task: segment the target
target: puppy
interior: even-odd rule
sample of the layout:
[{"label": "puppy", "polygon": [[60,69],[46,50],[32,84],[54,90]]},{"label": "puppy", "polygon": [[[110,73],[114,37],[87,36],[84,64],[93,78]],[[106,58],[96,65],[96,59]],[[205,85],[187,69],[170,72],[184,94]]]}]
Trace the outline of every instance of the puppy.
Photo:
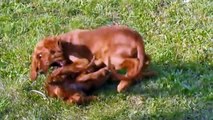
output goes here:
[{"label": "puppy", "polygon": [[[110,75],[110,74],[107,67],[105,67],[103,68],[93,72],[93,77],[89,78],[87,78],[87,81],[83,82],[79,82],[74,80],[76,79],[71,77],[73,76],[66,75],[58,76],[57,77],[49,76],[45,86],[47,94],[51,97],[54,97],[59,98],[63,100],[68,103],[70,103],[83,104],[91,101],[96,99],[98,97],[94,96],[89,96],[85,95],[87,94],[91,91],[98,88],[103,85]],[[82,77],[82,72],[81,75],[78,75],[78,79]],[[61,80],[56,80],[59,79]]]},{"label": "puppy", "polygon": [[[126,89],[133,81],[139,77],[141,72],[145,69],[145,59],[146,55],[145,52],[143,39],[139,33],[125,26],[113,25],[115,26],[108,26],[102,27],[92,30],[76,30],[54,37],[45,38],[45,39],[38,43],[34,51],[33,56],[42,56],[40,57],[33,57],[33,61],[38,61],[36,62],[32,62],[31,69],[31,80],[36,79],[37,73],[40,72],[46,72],[46,69],[50,66],[53,61],[60,61],[58,55],[62,52],[64,48],[68,48],[71,49],[69,54],[80,57],[84,56],[85,50],[79,49],[75,49],[74,47],[64,47],[59,44],[63,42],[70,43],[69,46],[82,46],[83,48],[87,48],[89,53],[95,57],[95,64],[98,66],[103,63],[109,67],[114,77],[121,81],[117,87],[117,91],[120,92]],[[125,75],[119,75],[116,71],[121,69],[126,69],[127,71]],[[51,46],[44,45],[48,42],[51,42],[52,46]],[[45,52],[37,52],[41,50]],[[58,47],[53,47],[55,45]],[[69,55],[67,57],[69,60]],[[60,73],[59,71],[55,73]],[[54,75],[57,76],[57,74]]]}]

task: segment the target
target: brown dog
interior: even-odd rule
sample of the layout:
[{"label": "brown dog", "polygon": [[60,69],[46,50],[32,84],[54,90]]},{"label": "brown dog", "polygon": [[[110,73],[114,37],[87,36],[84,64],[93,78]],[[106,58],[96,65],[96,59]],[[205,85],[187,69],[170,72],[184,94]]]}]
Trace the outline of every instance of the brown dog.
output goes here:
[{"label": "brown dog", "polygon": [[[133,80],[139,77],[144,68],[146,55],[145,53],[143,39],[139,33],[124,26],[114,25],[116,26],[110,26],[102,27],[92,30],[77,30],[54,37],[47,38],[41,41],[36,47],[34,51],[33,56],[39,56],[39,57],[33,57],[33,61],[38,61],[32,63],[31,68],[31,79],[35,79],[39,71],[46,72],[48,67],[50,66],[53,61],[60,61],[62,58],[57,56],[63,52],[59,48],[61,47],[60,42],[66,42],[73,46],[81,46],[85,47],[89,49],[88,51],[92,53],[93,56],[95,56],[95,64],[98,65],[103,63],[109,67],[112,71],[114,77],[118,78],[120,81],[116,91],[120,92],[124,90]],[[85,53],[85,51],[81,49],[77,50],[73,48],[69,48],[73,51],[72,55]],[[127,73],[123,76],[117,73],[115,70],[119,70],[122,69],[127,69]],[[52,43],[51,48],[47,47],[47,41]],[[53,72],[57,77],[58,72]],[[112,66],[110,68],[109,62]],[[50,52],[46,52],[46,50],[49,51]],[[41,57],[39,55],[42,53]],[[80,55],[81,57],[84,55]],[[56,70],[59,71],[61,70]]]},{"label": "brown dog", "polygon": [[[98,88],[103,85],[108,78],[109,78],[110,74],[107,67],[105,67],[96,71],[93,71],[93,77],[87,79],[87,81],[83,82],[81,82],[75,81],[75,77],[73,78],[72,78],[73,76],[66,75],[56,76],[58,77],[49,76],[45,86],[47,94],[51,97],[54,97],[59,98],[69,103],[83,104],[91,101],[96,99],[96,96],[87,96],[86,93],[97,88]],[[81,74],[76,76],[79,78],[80,78],[82,74],[83,73],[78,73]],[[92,70],[97,70],[95,69],[94,69]]]}]

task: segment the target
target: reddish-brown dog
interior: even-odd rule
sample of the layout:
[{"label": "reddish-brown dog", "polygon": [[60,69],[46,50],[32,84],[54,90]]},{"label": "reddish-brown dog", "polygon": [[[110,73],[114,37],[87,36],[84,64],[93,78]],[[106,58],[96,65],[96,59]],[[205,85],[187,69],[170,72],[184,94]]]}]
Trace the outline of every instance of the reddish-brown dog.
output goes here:
[{"label": "reddish-brown dog", "polygon": [[69,74],[63,75],[61,75],[54,77],[50,75],[49,76],[45,86],[47,94],[51,97],[54,97],[59,98],[69,103],[83,104],[91,101],[96,99],[96,96],[88,96],[84,93],[88,93],[88,92],[98,88],[103,85],[110,76],[110,74],[107,67],[103,67],[102,69],[98,69],[94,68],[93,70],[95,71],[91,71],[89,72],[93,72],[93,77],[87,78],[88,79],[84,82],[80,82],[75,80],[76,78],[75,76],[76,76],[81,79],[81,77],[83,73],[74,73],[76,74],[73,78],[73,73],[72,72],[71,77]]},{"label": "reddish-brown dog", "polygon": [[[143,70],[146,63],[146,57],[143,40],[140,34],[137,32],[128,28],[129,27],[115,25],[115,26],[102,27],[92,30],[77,30],[54,37],[45,38],[45,39],[38,43],[34,51],[33,56],[33,61],[31,67],[31,79],[36,79],[37,73],[41,71],[42,72],[46,72],[48,67],[54,62],[58,61],[61,65],[63,60],[62,53],[62,49],[65,47],[62,47],[61,42],[65,42],[70,43],[71,46],[81,46],[87,48],[90,53],[91,51],[92,56],[95,56],[95,63],[98,67],[98,65],[103,63],[110,68],[112,72],[114,77],[118,78],[120,81],[116,91],[120,92],[130,85],[134,79],[138,78]],[[81,49],[76,50],[70,46],[71,55],[78,57],[79,54],[83,54],[79,56],[82,57],[85,55],[85,51]],[[127,73],[123,76],[117,73],[115,70],[119,70],[122,69],[126,69]],[[60,68],[60,69],[53,72],[53,76],[60,74],[64,70]]]}]

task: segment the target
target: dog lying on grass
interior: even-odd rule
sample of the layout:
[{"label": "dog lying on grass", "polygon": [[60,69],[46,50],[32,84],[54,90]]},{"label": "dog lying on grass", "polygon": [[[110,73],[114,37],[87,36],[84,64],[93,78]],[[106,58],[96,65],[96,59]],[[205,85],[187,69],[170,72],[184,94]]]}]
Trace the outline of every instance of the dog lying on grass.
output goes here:
[{"label": "dog lying on grass", "polygon": [[87,80],[83,82],[76,81],[76,77],[80,79],[85,73],[84,72],[78,73],[67,74],[65,75],[51,76],[51,73],[48,77],[48,80],[46,81],[45,88],[47,93],[50,97],[54,97],[59,98],[63,100],[68,103],[70,103],[83,104],[91,101],[96,99],[98,97],[90,95],[88,96],[87,94],[91,92],[93,90],[98,88],[102,86],[110,76],[110,72],[109,72],[107,67],[103,67],[102,69],[98,69],[94,68],[89,70],[90,74],[92,71],[93,77],[89,78],[87,78]]},{"label": "dog lying on grass", "polygon": [[[46,73],[49,67],[54,63],[60,64],[62,67],[53,71],[52,76],[56,76],[69,73],[75,72],[63,63],[65,63],[70,60],[72,64],[76,64],[71,60],[70,56],[74,56],[80,58],[87,58],[90,62],[94,55],[95,59],[94,64],[99,67],[102,64],[106,65],[110,69],[112,76],[120,81],[119,85],[117,87],[117,91],[120,92],[124,90],[136,79],[140,77],[143,73],[143,71],[150,61],[148,55],[145,54],[144,44],[141,35],[137,32],[127,27],[115,25],[116,26],[108,26],[102,27],[92,30],[75,30],[58,36],[45,38],[37,44],[34,50],[31,67],[31,71],[30,76],[32,80],[36,79],[38,73],[42,72]],[[119,75],[116,71],[121,69],[126,69],[126,75]],[[88,77],[85,79],[77,79],[77,81],[87,81]],[[92,77],[92,73],[88,76]],[[82,69],[78,71],[85,70]]]}]

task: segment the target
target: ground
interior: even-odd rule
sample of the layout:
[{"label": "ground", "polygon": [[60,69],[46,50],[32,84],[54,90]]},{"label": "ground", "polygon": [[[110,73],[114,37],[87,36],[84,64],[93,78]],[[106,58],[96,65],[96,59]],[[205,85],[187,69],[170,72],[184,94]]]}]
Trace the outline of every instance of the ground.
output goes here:
[{"label": "ground", "polygon": [[[213,2],[210,0],[116,0],[75,0],[71,1],[65,0],[2,0],[0,3],[0,119],[68,119],[79,120],[83,119],[96,120],[122,120],[167,119],[171,120],[176,119],[184,119],[209,120],[213,119],[213,19]],[[46,99],[39,94],[33,91],[34,90],[44,93],[44,84],[45,76],[40,76],[37,81],[33,82],[29,81],[29,67],[31,60],[31,55],[34,47],[37,42],[46,36],[55,35],[75,29],[80,28],[94,28],[105,25],[111,25],[115,23],[126,25],[138,31],[144,37],[146,52],[152,56],[152,63],[150,68],[158,72],[158,76],[151,78],[142,80],[123,93],[116,93],[116,87],[117,83],[113,82],[108,83],[101,89],[93,93],[99,96],[98,100],[86,105],[68,105],[60,100],[50,98]]]}]

